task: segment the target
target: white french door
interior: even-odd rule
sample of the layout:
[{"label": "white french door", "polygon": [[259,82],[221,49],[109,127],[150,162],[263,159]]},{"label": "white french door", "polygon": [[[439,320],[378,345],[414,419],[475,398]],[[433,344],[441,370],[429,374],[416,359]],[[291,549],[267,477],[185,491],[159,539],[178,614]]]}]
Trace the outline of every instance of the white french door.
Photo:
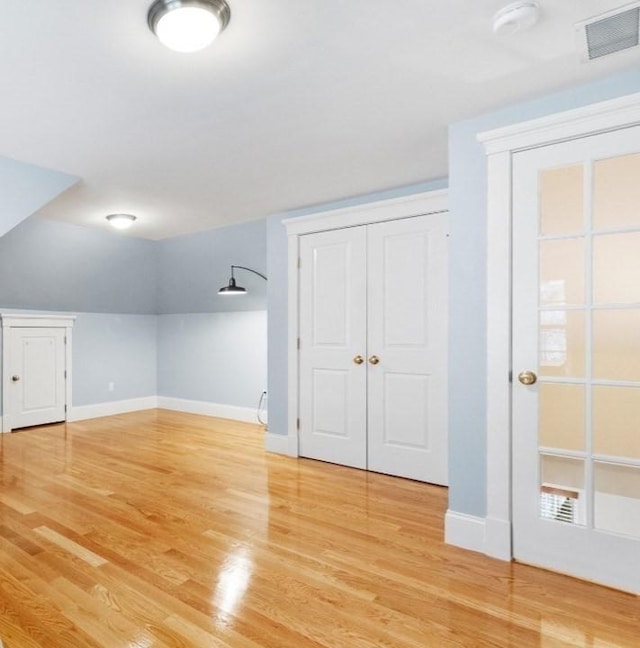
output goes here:
[{"label": "white french door", "polygon": [[373,224],[302,236],[300,246],[299,442],[301,455],[336,463],[439,484],[447,484],[447,293],[447,215],[443,213]]},{"label": "white french door", "polygon": [[513,175],[513,492],[514,558],[629,591],[640,592],[640,318],[640,127],[634,127],[514,154]]}]

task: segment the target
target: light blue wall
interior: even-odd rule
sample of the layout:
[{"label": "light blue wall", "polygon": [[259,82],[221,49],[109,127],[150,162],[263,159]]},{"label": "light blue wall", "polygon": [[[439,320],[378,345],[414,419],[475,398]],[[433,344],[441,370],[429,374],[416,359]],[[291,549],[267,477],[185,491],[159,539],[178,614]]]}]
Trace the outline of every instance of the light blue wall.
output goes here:
[{"label": "light blue wall", "polygon": [[[61,313],[77,315],[74,331],[73,364],[74,379],[72,399],[75,406],[156,395],[156,262],[154,242],[129,238],[90,228],[58,222],[31,216],[0,238],[0,311]],[[115,382],[113,393],[108,391],[108,382]]]},{"label": "light blue wall", "polygon": [[78,178],[70,175],[3,157],[0,157],[0,223],[0,237],[77,182]]},{"label": "light blue wall", "polygon": [[243,265],[266,275],[266,220],[252,222],[174,238],[156,243],[157,249],[158,300],[157,309],[159,313],[196,313],[226,311],[250,311],[266,309],[267,284],[264,280],[249,272],[238,270],[236,274],[237,283],[247,289],[248,293],[240,298],[217,295],[217,290],[228,282],[231,265]]},{"label": "light blue wall", "polygon": [[[156,345],[156,315],[120,315],[97,313],[68,313],[56,312],[55,314],[76,315],[73,331],[73,388],[72,395],[73,407],[157,395]],[[0,308],[0,312],[45,313],[41,311],[16,310]],[[0,375],[2,375],[2,346],[0,337]],[[114,382],[114,391],[109,391],[109,382]],[[1,392],[0,394],[0,416],[2,412]]]},{"label": "light blue wall", "polygon": [[[159,379],[165,396],[215,402],[220,404],[254,407],[266,385],[266,282],[253,274],[239,271],[236,279],[250,291],[243,298],[218,297],[217,289],[228,281],[230,264],[245,265],[264,273],[266,268],[266,224],[264,220],[159,242],[141,240],[90,228],[31,217],[0,238],[0,311],[66,312],[77,315],[74,337],[74,370],[73,403],[77,406],[157,395]],[[162,342],[157,341],[158,313],[186,313],[177,319],[161,316]],[[219,317],[202,318],[197,314],[224,310]],[[231,340],[242,340],[241,346],[232,350]]]},{"label": "light blue wall", "polygon": [[[157,395],[157,317],[153,315],[134,315],[79,313],[73,331],[73,406],[79,406]],[[110,381],[115,385],[113,391],[108,390]]]},{"label": "light blue wall", "polygon": [[287,374],[287,332],[288,328],[287,317],[287,276],[287,241],[286,230],[282,223],[283,219],[303,216],[324,211],[358,205],[380,200],[406,196],[421,192],[445,188],[447,184],[446,179],[433,181],[365,195],[325,204],[308,207],[272,216],[267,221],[267,269],[269,278],[268,295],[268,381],[269,407],[269,431],[274,434],[288,434],[287,415],[288,387]]},{"label": "light blue wall", "polygon": [[449,152],[450,160],[449,195],[451,213],[450,276],[450,327],[449,338],[450,360],[450,438],[450,477],[449,506],[454,511],[483,517],[486,512],[486,356],[486,299],[487,177],[486,158],[482,147],[477,141],[477,133],[640,91],[640,71],[635,70],[593,83],[547,96],[470,120],[454,124],[450,128]]},{"label": "light blue wall", "polygon": [[266,389],[267,375],[267,332],[265,311],[245,311],[192,314],[159,315],[158,320],[158,395],[249,408],[256,408],[261,394]]},{"label": "light blue wall", "polygon": [[236,271],[236,282],[247,289],[247,294],[241,297],[218,296],[217,290],[228,282],[231,265],[243,265],[266,275],[266,220],[248,223],[175,238],[157,243],[159,335],[158,346],[158,395],[242,407],[256,407],[261,393],[266,390],[267,338],[266,306],[268,282],[252,273],[241,270]]},{"label": "light blue wall", "polygon": [[9,308],[90,312],[151,314],[156,312],[156,267],[154,242],[126,237],[113,233],[32,216],[0,238],[0,307]]}]

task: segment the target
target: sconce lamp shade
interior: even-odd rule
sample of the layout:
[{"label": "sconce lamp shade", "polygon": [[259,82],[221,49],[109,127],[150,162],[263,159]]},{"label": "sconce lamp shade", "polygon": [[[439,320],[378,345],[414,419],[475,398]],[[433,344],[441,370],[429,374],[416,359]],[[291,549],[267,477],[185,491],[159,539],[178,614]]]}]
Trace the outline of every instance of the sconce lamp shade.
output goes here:
[{"label": "sconce lamp shade", "polygon": [[237,286],[235,278],[231,277],[227,286],[224,286],[219,289],[218,294],[223,295],[243,295],[247,293],[247,290],[243,287]]},{"label": "sconce lamp shade", "polygon": [[241,269],[252,273],[260,277],[266,281],[267,277],[261,273],[250,268],[236,265],[231,265],[231,276],[227,285],[222,287],[218,290],[218,294],[226,296],[237,295],[235,296],[247,294],[247,290],[243,287],[237,285],[234,275],[234,269]]}]

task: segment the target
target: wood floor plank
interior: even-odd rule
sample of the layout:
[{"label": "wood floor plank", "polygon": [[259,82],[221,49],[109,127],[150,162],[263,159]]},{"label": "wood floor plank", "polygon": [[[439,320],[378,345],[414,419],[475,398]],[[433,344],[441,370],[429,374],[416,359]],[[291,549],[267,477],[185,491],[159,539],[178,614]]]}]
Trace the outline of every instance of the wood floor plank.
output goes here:
[{"label": "wood floor plank", "polygon": [[94,553],[85,547],[57,532],[45,526],[41,526],[34,529],[34,532],[47,539],[47,540],[91,565],[95,567],[99,567],[109,562],[104,558]]},{"label": "wood floor plank", "polygon": [[255,426],[159,409],[69,424],[31,428],[0,438],[0,633],[5,648],[104,648],[141,646],[159,648],[523,648],[638,648],[640,644],[640,600],[636,597],[530,567],[495,560],[443,544],[443,519],[447,504],[447,489],[333,465],[266,454],[262,430]]}]

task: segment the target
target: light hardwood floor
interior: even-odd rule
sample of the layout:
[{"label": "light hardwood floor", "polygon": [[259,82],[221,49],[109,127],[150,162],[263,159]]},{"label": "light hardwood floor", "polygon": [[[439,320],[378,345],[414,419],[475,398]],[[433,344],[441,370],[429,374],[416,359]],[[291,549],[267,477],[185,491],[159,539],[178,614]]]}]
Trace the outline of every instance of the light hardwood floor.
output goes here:
[{"label": "light hardwood floor", "polygon": [[30,429],[0,437],[0,635],[6,648],[131,648],[194,647],[275,648],[552,647],[569,646],[603,648],[640,647],[640,599],[526,566],[501,562],[443,545],[443,520],[447,494],[445,489],[332,465],[265,454],[262,433],[256,426],[158,410],[69,424]]}]

